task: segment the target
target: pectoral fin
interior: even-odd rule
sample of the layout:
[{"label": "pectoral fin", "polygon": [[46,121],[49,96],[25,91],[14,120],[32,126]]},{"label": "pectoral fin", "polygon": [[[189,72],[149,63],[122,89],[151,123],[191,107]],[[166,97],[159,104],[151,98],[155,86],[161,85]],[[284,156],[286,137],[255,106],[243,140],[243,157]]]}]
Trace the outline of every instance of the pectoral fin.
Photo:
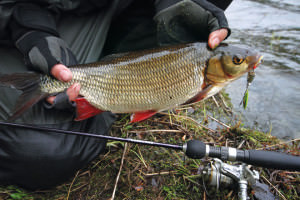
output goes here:
[{"label": "pectoral fin", "polygon": [[185,103],[185,104],[189,104],[198,102],[202,100],[212,96],[219,92],[223,87],[224,86],[209,85],[206,87],[196,95]]},{"label": "pectoral fin", "polygon": [[132,114],[130,119],[131,119],[130,123],[140,122],[141,121],[145,120],[149,118],[157,113],[157,111],[156,111],[148,110],[150,111],[141,112],[137,112]]},{"label": "pectoral fin", "polygon": [[77,98],[76,100],[75,98],[76,108],[76,116],[75,121],[80,121],[94,116],[104,111],[98,109],[93,106],[84,98]]},{"label": "pectoral fin", "polygon": [[200,101],[208,97],[210,92],[212,88],[211,84],[210,86],[208,86],[201,91],[196,95],[185,103],[186,104],[195,103]]}]

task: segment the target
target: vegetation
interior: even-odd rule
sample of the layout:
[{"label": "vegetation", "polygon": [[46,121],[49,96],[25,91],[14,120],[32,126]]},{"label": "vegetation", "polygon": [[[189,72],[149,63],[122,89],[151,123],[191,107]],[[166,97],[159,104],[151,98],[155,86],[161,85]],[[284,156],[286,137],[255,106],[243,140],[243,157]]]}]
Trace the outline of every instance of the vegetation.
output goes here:
[{"label": "vegetation", "polygon": [[[187,158],[183,152],[163,148],[120,143],[115,141],[108,143],[106,152],[84,169],[79,170],[70,181],[51,189],[42,191],[28,191],[14,186],[0,187],[0,200],[9,199],[42,199],[71,200],[131,199],[238,199],[238,187],[223,187],[217,191],[215,187],[209,186],[205,180],[201,171],[211,160],[207,159],[196,160]],[[169,113],[161,113],[141,123],[129,124],[129,115],[120,115],[111,132],[112,135],[173,144],[181,144],[191,139],[198,139],[211,145],[237,147],[243,149],[263,149],[286,152],[299,156],[299,140],[287,141],[281,141],[270,134],[244,128],[241,121],[232,117],[229,108],[224,103],[228,97],[223,94],[221,99],[220,95],[192,106],[179,108]],[[267,194],[272,198],[272,194],[278,199],[300,199],[300,173],[280,170],[274,170],[254,167],[260,174],[260,182],[269,190]],[[251,199],[260,199],[255,196],[256,190],[248,186],[248,194]],[[227,125],[214,118],[225,120]]]}]

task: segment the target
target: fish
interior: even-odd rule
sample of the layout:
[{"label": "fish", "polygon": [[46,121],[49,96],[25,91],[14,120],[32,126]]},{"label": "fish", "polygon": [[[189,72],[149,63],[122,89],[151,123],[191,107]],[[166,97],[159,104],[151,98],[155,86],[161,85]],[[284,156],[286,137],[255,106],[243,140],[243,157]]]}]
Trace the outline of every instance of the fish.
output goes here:
[{"label": "fish", "polygon": [[222,88],[251,70],[253,70],[261,63],[262,55],[254,49],[236,46],[223,43],[213,50],[208,47],[206,43],[196,42],[195,43],[183,44],[165,47],[108,55],[98,62],[85,64],[81,64],[69,67],[73,74],[73,79],[69,82],[61,82],[50,76],[32,72],[9,74],[0,74],[0,84],[12,87],[23,91],[16,105],[16,110],[10,119],[15,119],[37,102],[46,97],[63,91],[74,83],[81,84],[80,95],[75,101],[76,105],[76,117],[74,120],[80,121],[105,111],[110,111],[114,113],[132,113],[131,118],[132,123],[144,120],[152,116],[158,112],[171,109],[183,104],[189,104],[197,102],[207,98],[219,92]]}]

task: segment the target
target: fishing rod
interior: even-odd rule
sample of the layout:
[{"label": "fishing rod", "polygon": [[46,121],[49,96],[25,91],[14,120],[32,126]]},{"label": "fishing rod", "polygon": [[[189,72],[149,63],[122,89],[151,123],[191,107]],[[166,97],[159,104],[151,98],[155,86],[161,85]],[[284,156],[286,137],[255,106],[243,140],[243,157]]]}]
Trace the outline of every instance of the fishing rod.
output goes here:
[{"label": "fishing rod", "polygon": [[17,128],[32,129],[30,130],[45,131],[73,135],[91,137],[101,139],[105,139],[109,140],[126,142],[145,145],[161,147],[183,151],[189,158],[196,159],[200,159],[206,157],[218,158],[224,161],[239,161],[244,163],[267,168],[296,171],[300,171],[300,156],[295,156],[283,153],[261,150],[240,150],[235,148],[229,147],[216,147],[208,145],[201,141],[197,140],[191,140],[182,145],[169,144],[135,139],[93,134],[91,133],[80,132],[65,130],[51,128],[32,125],[30,124],[21,124],[6,122],[0,122],[0,125],[5,126]]}]

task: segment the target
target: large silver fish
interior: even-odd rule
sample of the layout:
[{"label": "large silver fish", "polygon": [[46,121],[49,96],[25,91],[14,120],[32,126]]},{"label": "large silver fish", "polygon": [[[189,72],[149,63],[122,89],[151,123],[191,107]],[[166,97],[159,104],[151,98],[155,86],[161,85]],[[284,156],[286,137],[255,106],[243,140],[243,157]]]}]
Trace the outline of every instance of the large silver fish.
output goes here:
[{"label": "large silver fish", "polygon": [[[101,62],[71,66],[70,68],[73,74],[73,80],[67,83],[61,82],[49,76],[33,73],[29,73],[6,75],[0,75],[0,83],[13,86],[24,91],[26,97],[31,96],[25,103],[22,99],[14,116],[18,116],[26,109],[41,99],[53,93],[61,92],[75,82],[81,84],[80,95],[84,96],[75,100],[77,104],[77,116],[76,120],[81,120],[92,116],[102,111],[110,111],[116,113],[133,113],[132,122],[141,121],[153,115],[159,111],[170,109],[182,104],[196,102],[211,96],[218,92],[226,85],[251,70],[257,67],[263,57],[254,50],[223,44],[214,50],[209,49],[206,43],[192,43],[187,44],[128,53],[116,54],[106,57]],[[32,95],[28,94],[30,91]]]}]

